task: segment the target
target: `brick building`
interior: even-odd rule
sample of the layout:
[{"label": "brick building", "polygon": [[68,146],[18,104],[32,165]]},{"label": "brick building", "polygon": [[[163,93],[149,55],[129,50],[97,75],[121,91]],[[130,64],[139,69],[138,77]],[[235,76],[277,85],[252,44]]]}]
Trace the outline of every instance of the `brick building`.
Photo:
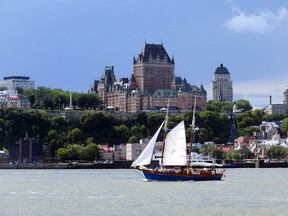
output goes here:
[{"label": "brick building", "polygon": [[162,44],[149,44],[145,43],[145,45],[143,49],[136,60],[134,56],[133,65],[133,74],[139,89],[141,92],[154,93],[158,89],[171,89],[171,85],[175,77],[174,72],[175,67],[174,58],[171,60],[164,47]]},{"label": "brick building", "polygon": [[194,102],[194,98],[197,97],[196,106],[198,110],[206,110],[207,93],[203,86],[198,87],[194,85],[189,84],[186,79],[182,79],[181,77],[175,77],[175,65],[174,58],[170,58],[162,44],[147,44],[146,42],[143,49],[136,59],[134,56],[133,63],[133,72],[130,78],[121,78],[117,82],[113,66],[106,66],[103,74],[100,80],[95,80],[90,90],[92,92],[96,92],[104,102],[104,108],[112,109],[123,112],[133,112],[151,110],[149,111],[161,110],[162,108],[167,106],[167,102],[169,98],[170,109],[181,112],[189,111],[193,109]]}]

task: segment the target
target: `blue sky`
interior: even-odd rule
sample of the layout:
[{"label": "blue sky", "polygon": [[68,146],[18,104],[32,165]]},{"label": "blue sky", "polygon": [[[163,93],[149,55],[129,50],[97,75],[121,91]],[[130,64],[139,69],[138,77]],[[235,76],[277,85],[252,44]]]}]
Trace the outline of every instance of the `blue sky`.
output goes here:
[{"label": "blue sky", "polygon": [[202,83],[208,94],[208,100],[211,99],[211,83],[215,69],[222,63],[227,67],[231,74],[234,90],[234,100],[245,99],[250,101],[253,106],[262,108],[269,104],[269,98],[271,94],[273,103],[283,103],[283,93],[288,84],[288,0],[282,0],[184,0],[178,1],[156,0],[80,0],[0,0],[0,77],[15,75],[25,75],[36,81],[36,86],[42,86],[80,92],[87,92],[94,79],[99,79],[106,65],[114,65],[117,78],[130,77],[132,73],[132,63],[133,57],[138,55],[145,43],[163,43],[169,55],[175,57],[175,74],[198,86]]}]

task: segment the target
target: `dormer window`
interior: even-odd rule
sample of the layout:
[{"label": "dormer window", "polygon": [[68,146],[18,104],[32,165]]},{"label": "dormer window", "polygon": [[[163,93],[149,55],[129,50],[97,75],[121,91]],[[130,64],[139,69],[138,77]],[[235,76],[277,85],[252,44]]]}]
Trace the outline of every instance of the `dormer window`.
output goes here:
[{"label": "dormer window", "polygon": [[167,64],[167,56],[165,54],[164,60],[164,64]]},{"label": "dormer window", "polygon": [[150,52],[149,59],[149,63],[152,63],[152,56]]},{"label": "dormer window", "polygon": [[156,63],[159,63],[160,62],[160,58],[159,53],[156,58]]}]

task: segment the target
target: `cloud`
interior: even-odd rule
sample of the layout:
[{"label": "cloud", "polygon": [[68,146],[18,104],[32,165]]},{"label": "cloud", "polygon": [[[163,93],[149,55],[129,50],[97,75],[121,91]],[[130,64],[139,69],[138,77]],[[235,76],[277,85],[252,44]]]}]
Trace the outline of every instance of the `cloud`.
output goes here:
[{"label": "cloud", "polygon": [[283,7],[276,13],[271,12],[270,10],[266,9],[257,13],[248,15],[243,12],[238,8],[237,7],[233,7],[233,11],[237,13],[237,15],[228,20],[225,24],[226,27],[230,30],[234,32],[242,32],[244,31],[258,33],[260,34],[272,31],[274,29],[277,27],[284,25],[288,23],[288,13],[287,9]]}]

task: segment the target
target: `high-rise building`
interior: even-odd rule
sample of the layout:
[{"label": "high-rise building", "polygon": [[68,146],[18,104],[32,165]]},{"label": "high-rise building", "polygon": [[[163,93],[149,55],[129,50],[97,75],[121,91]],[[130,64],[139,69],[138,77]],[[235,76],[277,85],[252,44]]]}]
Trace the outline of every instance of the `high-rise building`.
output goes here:
[{"label": "high-rise building", "polygon": [[220,67],[217,67],[213,75],[212,86],[212,100],[223,101],[229,101],[233,102],[233,89],[232,82],[230,79],[230,73],[227,68],[223,66],[222,62],[220,65]]},{"label": "high-rise building", "polygon": [[34,88],[35,84],[35,82],[28,77],[24,76],[7,76],[9,77],[4,77],[4,79],[2,80],[0,80],[0,87],[5,87],[9,90],[16,90],[18,88],[23,88],[25,91],[25,89]]}]

